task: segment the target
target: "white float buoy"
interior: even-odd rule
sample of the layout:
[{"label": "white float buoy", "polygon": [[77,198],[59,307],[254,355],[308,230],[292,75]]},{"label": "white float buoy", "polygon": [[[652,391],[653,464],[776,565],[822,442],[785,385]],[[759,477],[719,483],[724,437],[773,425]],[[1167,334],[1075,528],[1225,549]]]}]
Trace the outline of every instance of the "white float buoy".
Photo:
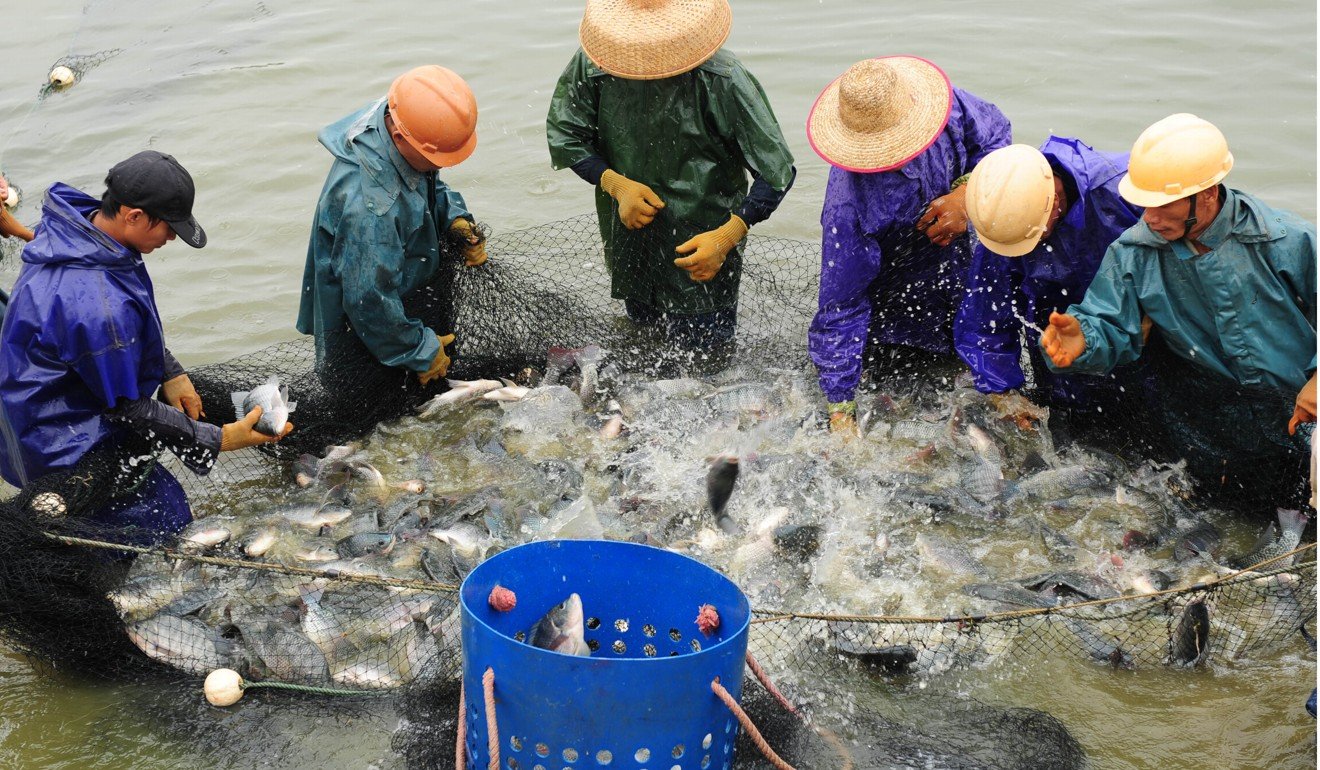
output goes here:
[{"label": "white float buoy", "polygon": [[231,669],[221,668],[213,671],[207,676],[204,685],[204,691],[207,701],[214,706],[227,707],[237,703],[243,696],[243,680],[237,672]]},{"label": "white float buoy", "polygon": [[52,68],[49,74],[49,81],[53,86],[60,87],[66,87],[72,85],[75,81],[75,75],[72,69],[63,65]]},{"label": "white float buoy", "polygon": [[65,501],[59,494],[52,492],[43,492],[33,497],[29,505],[31,510],[41,516],[49,518],[63,517],[67,512],[67,505]]},{"label": "white float buoy", "polygon": [[19,193],[16,187],[10,186],[3,201],[4,206],[11,209],[15,208],[19,205],[20,199]]}]

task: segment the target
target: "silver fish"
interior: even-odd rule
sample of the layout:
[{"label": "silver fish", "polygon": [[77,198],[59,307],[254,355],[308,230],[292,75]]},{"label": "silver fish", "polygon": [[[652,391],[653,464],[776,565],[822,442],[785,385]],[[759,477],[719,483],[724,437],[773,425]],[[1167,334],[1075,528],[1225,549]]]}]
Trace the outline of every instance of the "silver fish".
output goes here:
[{"label": "silver fish", "polygon": [[288,422],[289,416],[296,408],[296,402],[289,401],[289,392],[287,386],[281,388],[278,376],[271,375],[265,383],[248,392],[233,392],[232,397],[238,419],[241,420],[254,409],[259,406],[263,409],[262,416],[254,427],[259,432],[274,436],[282,434]]},{"label": "silver fish", "polygon": [[590,656],[591,652],[585,640],[585,622],[583,608],[580,596],[573,592],[567,599],[551,609],[528,631],[527,640],[533,646],[559,653],[580,656]]},{"label": "silver fish", "polygon": [[199,675],[209,674],[213,670],[228,665],[233,646],[230,642],[220,637],[202,622],[190,617],[162,614],[129,625],[126,630],[129,638],[148,657],[189,673]]}]

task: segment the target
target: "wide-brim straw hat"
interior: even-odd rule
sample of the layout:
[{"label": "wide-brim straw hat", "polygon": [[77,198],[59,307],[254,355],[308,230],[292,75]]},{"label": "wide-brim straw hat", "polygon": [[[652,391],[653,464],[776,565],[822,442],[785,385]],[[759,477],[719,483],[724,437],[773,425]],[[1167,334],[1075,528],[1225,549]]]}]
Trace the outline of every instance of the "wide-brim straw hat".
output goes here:
[{"label": "wide-brim straw hat", "polygon": [[588,0],[580,28],[580,42],[586,54],[596,66],[608,73],[625,79],[648,80],[672,77],[694,69],[714,55],[727,39],[732,26],[732,10],[727,0]]},{"label": "wide-brim straw hat", "polygon": [[815,152],[832,165],[850,171],[868,173],[885,171],[900,167],[927,149],[945,128],[951,107],[952,89],[946,74],[936,65],[922,58],[910,56],[889,56],[859,61],[825,88],[813,106],[807,122],[808,138]]}]

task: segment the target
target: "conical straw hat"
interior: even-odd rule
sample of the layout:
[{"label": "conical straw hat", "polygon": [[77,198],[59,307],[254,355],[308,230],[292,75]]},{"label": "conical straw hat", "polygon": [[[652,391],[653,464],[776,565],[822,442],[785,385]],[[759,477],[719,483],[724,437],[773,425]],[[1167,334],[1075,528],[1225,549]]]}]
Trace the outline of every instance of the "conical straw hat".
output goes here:
[{"label": "conical straw hat", "polygon": [[732,22],[732,12],[727,0],[588,0],[580,29],[581,44],[588,57],[605,72],[625,79],[646,80],[668,78],[692,70],[714,55],[728,37]]},{"label": "conical straw hat", "polygon": [[861,61],[853,65],[821,93],[812,109],[807,122],[808,138],[814,150],[830,164],[846,170],[865,173],[885,171],[900,167],[929,147],[943,130],[947,122],[952,100],[951,86],[944,72],[928,60],[910,56],[891,56]]}]

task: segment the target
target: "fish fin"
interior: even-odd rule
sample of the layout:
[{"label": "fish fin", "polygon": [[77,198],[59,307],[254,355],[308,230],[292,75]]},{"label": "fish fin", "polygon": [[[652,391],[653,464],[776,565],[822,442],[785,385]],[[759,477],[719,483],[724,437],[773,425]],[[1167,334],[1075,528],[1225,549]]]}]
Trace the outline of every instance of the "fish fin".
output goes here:
[{"label": "fish fin", "polygon": [[471,384],[469,381],[465,381],[453,379],[446,379],[446,382],[450,389],[468,388]]},{"label": "fish fin", "polygon": [[286,401],[286,406],[287,412],[292,413],[296,410],[297,402],[290,402]]},{"label": "fish fin", "polygon": [[231,397],[235,410],[238,419],[241,420],[247,416],[243,410],[243,406],[250,391],[247,392],[232,392]]}]

